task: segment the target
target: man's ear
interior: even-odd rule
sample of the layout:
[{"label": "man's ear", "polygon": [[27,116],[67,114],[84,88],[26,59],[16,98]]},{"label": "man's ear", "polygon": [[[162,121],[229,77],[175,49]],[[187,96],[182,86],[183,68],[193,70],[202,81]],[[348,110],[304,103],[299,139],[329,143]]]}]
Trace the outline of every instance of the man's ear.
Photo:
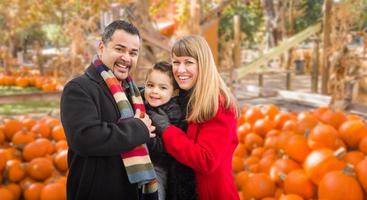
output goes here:
[{"label": "man's ear", "polygon": [[101,41],[100,40],[97,50],[97,54],[100,56],[102,53],[105,47],[104,43]]}]

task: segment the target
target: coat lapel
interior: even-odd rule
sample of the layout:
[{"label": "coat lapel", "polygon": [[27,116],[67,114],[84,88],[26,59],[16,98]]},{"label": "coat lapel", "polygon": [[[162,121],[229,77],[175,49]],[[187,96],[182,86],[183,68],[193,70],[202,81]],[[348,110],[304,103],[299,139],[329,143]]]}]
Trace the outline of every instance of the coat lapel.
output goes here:
[{"label": "coat lapel", "polygon": [[117,104],[110,91],[107,85],[101,76],[102,75],[99,75],[94,66],[91,64],[87,69],[85,73],[89,78],[98,83],[98,84],[101,88],[104,93],[108,98],[111,102],[115,109],[118,114],[119,117],[120,115],[120,113]]}]

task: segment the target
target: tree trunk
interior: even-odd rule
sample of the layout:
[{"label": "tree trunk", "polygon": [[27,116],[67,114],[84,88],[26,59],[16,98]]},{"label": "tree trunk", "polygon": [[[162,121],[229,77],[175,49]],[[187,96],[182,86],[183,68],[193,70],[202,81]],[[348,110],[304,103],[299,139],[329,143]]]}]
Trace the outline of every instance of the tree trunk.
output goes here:
[{"label": "tree trunk", "polygon": [[325,10],[324,13],[323,23],[324,27],[323,34],[323,47],[324,51],[323,58],[322,79],[322,94],[328,94],[328,86],[327,86],[329,78],[329,72],[330,64],[329,59],[330,55],[331,45],[330,35],[332,27],[332,21],[331,23],[332,17],[332,7],[333,1],[331,0],[325,0],[324,5]]}]

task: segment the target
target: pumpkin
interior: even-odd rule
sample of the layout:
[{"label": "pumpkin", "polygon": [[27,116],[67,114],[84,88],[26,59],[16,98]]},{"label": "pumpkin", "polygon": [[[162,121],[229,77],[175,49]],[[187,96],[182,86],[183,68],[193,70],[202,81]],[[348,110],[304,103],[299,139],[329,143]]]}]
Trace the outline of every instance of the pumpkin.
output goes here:
[{"label": "pumpkin", "polygon": [[15,183],[8,183],[10,184],[6,184],[4,187],[10,191],[11,191],[14,197],[15,200],[16,198],[16,200],[20,198],[21,194],[21,189],[19,185]]},{"label": "pumpkin", "polygon": [[66,140],[66,138],[63,126],[59,125],[57,125],[52,128],[52,132],[51,133],[52,137],[55,141]]},{"label": "pumpkin", "polygon": [[256,174],[250,174],[243,185],[242,186],[242,198],[245,199],[249,199],[253,198],[260,199],[266,197],[273,196],[276,188],[274,183],[267,174],[262,173],[258,173]]},{"label": "pumpkin", "polygon": [[272,121],[268,119],[260,119],[256,121],[253,127],[253,131],[257,134],[258,134],[263,137],[265,137],[266,133],[273,129],[274,125]]},{"label": "pumpkin", "polygon": [[359,143],[364,136],[367,136],[367,127],[365,123],[363,121],[359,120],[349,120],[351,121],[347,121],[342,124],[339,129],[339,135],[342,140],[346,143],[348,147],[353,148],[357,148],[359,144]]},{"label": "pumpkin", "polygon": [[287,155],[291,158],[298,162],[303,163],[303,162],[311,151],[312,150],[308,147],[307,140],[303,135],[295,134],[288,137],[286,142],[284,146],[284,150]]},{"label": "pumpkin", "polygon": [[280,200],[302,200],[304,199],[300,196],[295,194],[289,194],[285,195],[281,195],[279,199]]},{"label": "pumpkin", "polygon": [[318,199],[342,200],[345,200],[346,198],[356,200],[363,200],[363,191],[360,185],[356,179],[350,171],[351,167],[347,167],[342,170],[334,171],[327,173],[321,180],[319,184],[318,191]]},{"label": "pumpkin", "polygon": [[262,119],[264,116],[261,111],[259,107],[255,107],[255,106],[250,108],[246,111],[245,116],[246,122],[250,123],[251,125],[255,123],[258,119]]},{"label": "pumpkin", "polygon": [[40,157],[41,158],[36,158],[31,161],[28,165],[27,168],[27,172],[31,178],[32,178],[35,180],[42,181],[46,179],[51,176],[54,170],[54,168],[53,164],[50,160],[46,158]]},{"label": "pumpkin", "polygon": [[36,182],[29,185],[24,191],[23,195],[25,200],[31,200],[40,199],[42,189],[46,185],[40,182]]},{"label": "pumpkin", "polygon": [[358,163],[363,160],[365,156],[364,153],[363,153],[359,151],[350,151],[346,153],[344,157],[343,155],[343,160],[347,163],[352,164],[354,167],[357,166]]},{"label": "pumpkin", "polygon": [[56,182],[57,183],[52,183],[45,186],[43,188],[41,192],[41,196],[40,200],[50,200],[48,199],[57,200],[66,200],[66,187],[61,184]]},{"label": "pumpkin", "polygon": [[275,128],[279,130],[281,130],[282,129],[285,122],[291,119],[292,119],[292,118],[291,114],[283,112],[281,112],[277,114],[274,118]]},{"label": "pumpkin", "polygon": [[270,178],[275,182],[281,182],[280,175],[281,174],[287,174],[292,171],[298,169],[302,168],[301,167],[298,163],[290,159],[285,156],[282,156],[284,157],[275,161],[270,169],[269,175],[270,173]]},{"label": "pumpkin", "polygon": [[343,169],[346,165],[346,163],[345,162],[341,160],[341,158],[345,153],[346,150],[343,148],[341,148],[335,151],[335,152],[329,149],[320,149],[312,151],[307,157],[303,164],[304,169],[307,175],[312,181],[314,184],[318,185],[320,181],[326,173],[330,172],[331,171],[339,170]]},{"label": "pumpkin", "polygon": [[34,133],[29,131],[25,128],[23,128],[23,129],[15,133],[11,140],[13,145],[20,146],[22,147],[27,144],[35,140],[35,135]]},{"label": "pumpkin", "polygon": [[6,163],[5,172],[5,176],[9,181],[14,182],[18,182],[22,180],[25,177],[26,173],[25,167],[23,163],[22,164],[20,160],[8,160]]},{"label": "pumpkin", "polygon": [[308,137],[308,144],[311,149],[315,149],[328,148],[334,150],[338,148],[339,146],[338,139],[338,134],[337,130],[333,127],[329,125],[323,124],[318,124],[317,126],[312,129]]},{"label": "pumpkin", "polygon": [[304,134],[307,132],[308,132],[314,128],[318,123],[318,122],[317,118],[310,113],[308,112],[302,112],[298,114],[297,118],[297,122],[296,133],[300,134]]},{"label": "pumpkin", "polygon": [[0,187],[0,194],[1,200],[12,200],[14,199],[14,195],[10,190],[3,187]]},{"label": "pumpkin", "polygon": [[342,112],[341,111],[337,111],[335,112],[330,110],[326,110],[321,116],[320,121],[321,121],[326,124],[330,125],[337,129],[338,129],[340,125],[346,121],[347,119],[346,115]]},{"label": "pumpkin", "polygon": [[355,169],[357,177],[359,181],[365,192],[367,192],[367,159],[363,159],[365,160],[360,161],[357,165]]},{"label": "pumpkin", "polygon": [[246,135],[245,140],[245,145],[247,149],[251,151],[251,150],[257,148],[255,147],[259,147],[263,146],[264,142],[263,138],[259,135],[254,133],[250,133]]},{"label": "pumpkin", "polygon": [[66,172],[68,168],[67,157],[67,150],[63,150],[59,152],[57,152],[53,159],[55,165],[58,170],[62,172]]},{"label": "pumpkin", "polygon": [[249,172],[247,171],[243,171],[239,172],[239,173],[235,175],[234,179],[237,187],[238,189],[239,190],[240,190],[247,180],[248,176],[249,176]]},{"label": "pumpkin", "polygon": [[4,120],[4,131],[3,129],[6,139],[10,142],[14,134],[22,129],[22,127],[23,127],[21,122],[15,119],[11,119],[9,118]]},{"label": "pumpkin", "polygon": [[296,194],[306,199],[310,199],[314,196],[316,191],[316,187],[308,177],[304,171],[305,170],[300,169],[298,170],[294,170],[287,174],[283,181],[283,187],[286,194]]},{"label": "pumpkin", "polygon": [[278,113],[279,113],[279,109],[276,105],[272,104],[268,104],[261,107],[261,112],[265,115],[267,119],[273,120]]}]

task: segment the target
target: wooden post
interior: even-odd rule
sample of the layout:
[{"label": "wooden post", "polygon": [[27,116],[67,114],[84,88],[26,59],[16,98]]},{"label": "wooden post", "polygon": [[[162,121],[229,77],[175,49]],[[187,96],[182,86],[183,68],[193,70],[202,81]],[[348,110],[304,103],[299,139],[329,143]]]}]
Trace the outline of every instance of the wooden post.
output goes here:
[{"label": "wooden post", "polygon": [[[234,73],[235,69],[240,67],[241,63],[241,52],[240,48],[241,38],[240,19],[240,17],[239,15],[235,15],[234,18],[234,47],[233,51],[234,61],[234,65],[232,69],[232,74]],[[235,96],[236,94],[235,89],[236,91],[237,77],[235,76],[231,76],[231,86],[232,92]]]},{"label": "wooden post", "polygon": [[239,15],[235,15],[234,18],[234,67],[236,68],[240,67],[241,63],[241,52],[240,48],[241,38],[240,21],[240,17]]},{"label": "wooden post", "polygon": [[318,37],[317,36],[314,40],[314,44],[312,65],[311,83],[311,92],[316,93],[318,92],[318,85],[319,67],[319,43],[320,41]]},{"label": "wooden post", "polygon": [[[286,66],[286,90],[290,90],[291,88],[291,67],[292,63],[291,63],[293,59],[292,58],[293,47],[292,47],[288,50],[288,54]],[[288,32],[289,36],[292,36],[294,33],[294,11],[293,13],[294,5],[293,0],[290,0],[289,3],[289,28]]]},{"label": "wooden post", "polygon": [[324,3],[325,12],[324,10],[323,28],[324,26],[323,33],[323,57],[322,74],[322,78],[321,93],[324,94],[328,94],[328,88],[329,72],[330,64],[329,60],[330,54],[331,42],[330,35],[332,27],[331,19],[332,15],[332,8],[333,0],[325,0]]},{"label": "wooden post", "polygon": [[258,94],[260,97],[263,96],[261,91],[262,91],[264,85],[263,74],[260,72],[258,75],[258,85],[260,89],[259,94]]},{"label": "wooden post", "polygon": [[200,28],[200,24],[201,12],[200,14],[201,8],[201,0],[190,0],[190,23],[191,21],[190,29],[190,33],[195,34],[200,34],[201,29]]}]

